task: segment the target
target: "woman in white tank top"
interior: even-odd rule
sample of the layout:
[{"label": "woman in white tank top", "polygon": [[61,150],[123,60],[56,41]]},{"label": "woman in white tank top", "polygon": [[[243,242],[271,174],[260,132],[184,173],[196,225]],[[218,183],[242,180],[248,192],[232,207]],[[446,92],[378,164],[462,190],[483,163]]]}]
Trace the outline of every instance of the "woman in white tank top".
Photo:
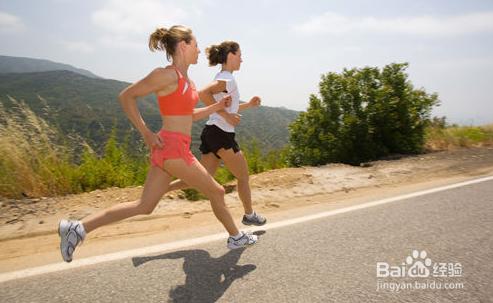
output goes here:
[{"label": "woman in white tank top", "polygon": [[[238,183],[237,189],[244,208],[243,225],[265,225],[266,218],[253,211],[247,161],[235,139],[235,128],[240,122],[241,118],[240,111],[260,106],[261,100],[258,96],[254,96],[248,103],[240,103],[240,94],[233,73],[239,70],[242,62],[240,45],[233,41],[226,41],[206,48],[206,53],[211,67],[221,64],[221,70],[215,77],[213,81],[199,92],[200,100],[207,106],[215,103],[226,95],[230,95],[232,100],[231,105],[223,110],[210,115],[201,135],[202,143],[200,147],[202,154],[200,162],[208,171],[210,175],[214,175],[222,160],[225,165],[236,178]],[[179,179],[170,184],[170,190],[183,189],[189,186]]]}]

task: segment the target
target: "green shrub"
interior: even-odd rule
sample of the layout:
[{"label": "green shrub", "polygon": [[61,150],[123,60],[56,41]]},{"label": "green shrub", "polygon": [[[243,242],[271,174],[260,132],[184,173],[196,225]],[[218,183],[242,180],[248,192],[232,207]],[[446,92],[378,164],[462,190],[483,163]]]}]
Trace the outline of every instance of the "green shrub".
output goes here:
[{"label": "green shrub", "polygon": [[404,72],[409,64],[388,64],[382,69],[367,67],[360,69],[345,69],[339,74],[331,72],[322,76],[319,86],[319,96],[311,95],[308,110],[302,113],[290,126],[290,146],[288,154],[289,165],[320,165],[332,162],[341,162],[351,164],[357,164],[391,154],[419,153],[423,150],[425,130],[433,106],[438,104],[437,94],[428,95],[423,89],[415,89]]}]

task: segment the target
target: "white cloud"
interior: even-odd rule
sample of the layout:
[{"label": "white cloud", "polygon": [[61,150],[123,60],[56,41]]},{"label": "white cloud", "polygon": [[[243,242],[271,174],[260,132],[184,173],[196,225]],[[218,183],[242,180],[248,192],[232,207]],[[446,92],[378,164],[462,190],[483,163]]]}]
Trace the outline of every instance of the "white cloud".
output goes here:
[{"label": "white cloud", "polygon": [[147,49],[147,36],[138,38],[133,37],[133,38],[126,35],[110,34],[106,34],[99,39],[100,44],[105,47],[111,48],[115,48],[135,50],[142,50]]},{"label": "white cloud", "polygon": [[493,32],[493,12],[487,12],[473,13],[456,16],[445,16],[441,17],[433,16],[420,16],[389,18],[363,17],[351,17],[342,15],[332,12],[327,12],[321,15],[313,17],[305,23],[294,26],[294,31],[309,34],[333,34],[337,35],[356,32],[363,33],[393,33],[423,35],[453,35],[483,32]]},{"label": "white cloud", "polygon": [[[141,0],[137,1],[131,0],[108,0],[101,9],[94,12],[91,17],[93,24],[103,30],[103,44],[107,46],[111,46],[119,48],[134,48],[138,45],[142,46],[140,42],[143,36],[147,37],[153,31],[158,27],[168,27],[175,24],[180,24],[188,18],[189,14],[183,9],[174,5],[158,0]],[[199,8],[190,8],[193,14],[200,14]]]},{"label": "white cloud", "polygon": [[22,23],[21,19],[16,16],[3,12],[0,11],[0,33],[14,33],[22,31],[25,29],[25,25]]},{"label": "white cloud", "polygon": [[61,44],[68,50],[73,52],[88,53],[93,53],[95,49],[92,45],[86,42],[80,41],[66,41]]}]

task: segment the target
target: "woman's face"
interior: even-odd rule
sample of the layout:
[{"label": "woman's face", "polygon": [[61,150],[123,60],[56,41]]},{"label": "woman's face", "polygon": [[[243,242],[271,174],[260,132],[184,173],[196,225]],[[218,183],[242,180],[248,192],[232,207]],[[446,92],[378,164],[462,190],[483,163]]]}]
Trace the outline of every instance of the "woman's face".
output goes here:
[{"label": "woman's face", "polygon": [[193,39],[189,42],[191,43],[184,43],[184,53],[186,62],[190,64],[197,64],[200,51],[196,40],[194,36]]},{"label": "woman's face", "polygon": [[241,49],[238,49],[236,53],[237,54],[232,53],[232,52],[228,54],[227,62],[228,62],[233,70],[237,70],[236,71],[240,69],[240,66],[242,62],[241,53]]}]

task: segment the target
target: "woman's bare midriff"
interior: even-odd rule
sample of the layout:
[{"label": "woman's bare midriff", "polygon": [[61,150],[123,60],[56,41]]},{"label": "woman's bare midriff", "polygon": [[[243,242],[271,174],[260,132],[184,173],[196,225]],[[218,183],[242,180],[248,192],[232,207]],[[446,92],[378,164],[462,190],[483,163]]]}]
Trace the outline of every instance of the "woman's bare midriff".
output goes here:
[{"label": "woman's bare midriff", "polygon": [[162,128],[162,129],[167,131],[178,132],[188,136],[191,136],[191,132],[192,128],[193,120],[191,115],[185,115],[183,116],[161,116],[163,121]]}]

